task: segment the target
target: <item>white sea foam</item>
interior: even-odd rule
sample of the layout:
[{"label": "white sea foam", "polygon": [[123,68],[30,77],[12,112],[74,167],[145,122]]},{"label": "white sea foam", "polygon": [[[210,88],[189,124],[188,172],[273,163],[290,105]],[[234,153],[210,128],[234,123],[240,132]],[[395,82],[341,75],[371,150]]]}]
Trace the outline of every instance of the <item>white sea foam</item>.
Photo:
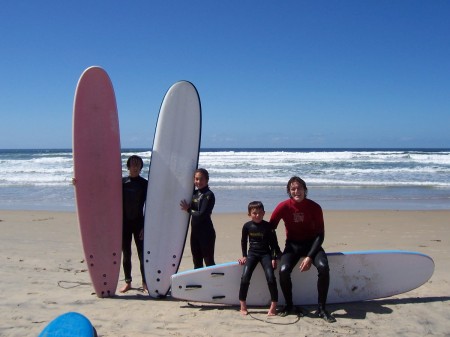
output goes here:
[{"label": "white sea foam", "polygon": [[[285,196],[285,184],[292,175],[298,175],[306,181],[312,193],[317,193],[325,200],[341,201],[346,199],[361,200],[384,200],[386,192],[389,200],[413,200],[424,198],[443,205],[450,202],[450,151],[438,150],[295,150],[202,150],[199,159],[199,166],[208,169],[210,176],[210,185],[229,208],[236,207],[236,194],[240,198],[255,198],[260,195],[274,201]],[[17,202],[21,204],[28,198],[30,203],[41,203],[46,200],[53,203],[64,202],[73,206],[73,190],[71,183],[73,172],[73,158],[70,150],[0,150],[0,206]],[[126,159],[133,154],[140,155],[144,160],[143,177],[147,176],[152,151],[144,150],[123,150],[122,155],[122,174],[126,175]],[[99,174],[109,168],[99,167]],[[334,192],[346,190],[347,195]],[[384,193],[378,194],[380,188],[385,188]],[[402,188],[403,194],[397,188]]]}]

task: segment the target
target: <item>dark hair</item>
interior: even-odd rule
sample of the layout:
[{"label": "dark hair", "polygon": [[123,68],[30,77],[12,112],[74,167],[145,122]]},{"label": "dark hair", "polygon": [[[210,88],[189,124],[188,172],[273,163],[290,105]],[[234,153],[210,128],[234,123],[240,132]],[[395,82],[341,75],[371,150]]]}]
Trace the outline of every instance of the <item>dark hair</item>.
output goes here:
[{"label": "dark hair", "polygon": [[127,165],[126,163],[128,169],[130,168],[132,160],[133,161],[138,161],[140,165],[140,169],[144,168],[143,167],[143,161],[141,157],[136,155],[133,155],[129,157],[127,161]]},{"label": "dark hair", "polygon": [[264,211],[264,206],[262,202],[260,201],[253,201],[248,204],[248,214],[250,214],[252,209],[262,209],[260,210]]},{"label": "dark hair", "polygon": [[306,198],[308,190],[306,184],[304,180],[297,176],[294,176],[290,178],[287,184],[287,193],[290,198],[291,198],[290,190],[291,184],[295,182],[299,183],[303,187],[305,195],[305,199]]},{"label": "dark hair", "polygon": [[207,170],[203,168],[198,168],[194,173],[194,177],[196,173],[200,173],[201,174],[205,177],[208,182],[209,182],[209,174]]}]

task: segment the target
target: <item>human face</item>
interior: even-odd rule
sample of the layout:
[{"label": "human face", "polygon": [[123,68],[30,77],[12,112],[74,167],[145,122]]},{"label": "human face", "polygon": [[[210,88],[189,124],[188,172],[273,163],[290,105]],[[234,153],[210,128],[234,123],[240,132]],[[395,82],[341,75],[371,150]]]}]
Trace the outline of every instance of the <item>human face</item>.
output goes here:
[{"label": "human face", "polygon": [[138,177],[141,171],[141,165],[140,161],[136,159],[132,159],[130,162],[129,169],[129,173],[130,177],[134,178]]},{"label": "human face", "polygon": [[300,202],[304,200],[305,198],[305,192],[303,186],[298,182],[294,181],[290,186],[290,195],[293,200],[297,202]]},{"label": "human face", "polygon": [[262,209],[258,209],[254,208],[252,210],[251,208],[250,214],[251,220],[255,223],[259,223],[262,221],[265,214],[265,213]]},{"label": "human face", "polygon": [[207,186],[208,184],[208,182],[206,178],[202,173],[198,172],[196,172],[194,178],[194,184],[197,189],[201,189]]}]

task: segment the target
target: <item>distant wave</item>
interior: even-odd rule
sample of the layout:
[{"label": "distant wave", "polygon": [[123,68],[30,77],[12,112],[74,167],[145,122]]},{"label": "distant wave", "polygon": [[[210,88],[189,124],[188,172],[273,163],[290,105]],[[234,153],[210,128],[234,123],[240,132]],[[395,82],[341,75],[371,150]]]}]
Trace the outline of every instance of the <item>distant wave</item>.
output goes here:
[{"label": "distant wave", "polygon": [[[248,199],[262,197],[271,205],[285,197],[285,184],[292,175],[299,175],[307,182],[311,195],[332,207],[338,204],[340,208],[345,200],[355,206],[355,202],[364,202],[373,208],[381,200],[389,200],[393,205],[386,204],[382,207],[391,207],[407,202],[419,204],[423,207],[450,208],[450,149],[201,149],[199,167],[205,167],[210,173],[210,185],[218,196],[218,208],[234,210],[246,203]],[[73,173],[73,161],[71,149],[47,149],[45,150],[0,150],[0,207],[33,207],[37,205],[66,205],[69,209],[74,206],[73,188],[71,184]],[[126,160],[131,154],[139,154],[144,160],[143,176],[147,177],[152,152],[147,149],[122,149],[122,165],[123,175],[127,175]],[[99,174],[108,167],[99,167]]]}]

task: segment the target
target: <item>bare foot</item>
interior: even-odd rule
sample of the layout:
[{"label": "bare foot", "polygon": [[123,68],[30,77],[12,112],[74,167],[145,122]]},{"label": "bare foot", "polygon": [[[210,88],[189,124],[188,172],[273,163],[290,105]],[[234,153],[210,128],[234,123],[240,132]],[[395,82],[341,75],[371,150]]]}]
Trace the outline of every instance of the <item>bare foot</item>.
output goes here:
[{"label": "bare foot", "polygon": [[123,286],[120,290],[121,293],[125,293],[131,289],[131,283],[126,283],[125,286]]},{"label": "bare foot", "polygon": [[270,316],[276,316],[277,314],[276,310],[277,304],[277,302],[271,302],[271,306],[270,307],[267,315]]},{"label": "bare foot", "polygon": [[241,315],[245,316],[248,315],[248,311],[247,306],[245,301],[240,301],[240,311]]},{"label": "bare foot", "polygon": [[146,283],[143,283],[142,285],[143,291],[144,293],[148,293],[148,289]]}]

